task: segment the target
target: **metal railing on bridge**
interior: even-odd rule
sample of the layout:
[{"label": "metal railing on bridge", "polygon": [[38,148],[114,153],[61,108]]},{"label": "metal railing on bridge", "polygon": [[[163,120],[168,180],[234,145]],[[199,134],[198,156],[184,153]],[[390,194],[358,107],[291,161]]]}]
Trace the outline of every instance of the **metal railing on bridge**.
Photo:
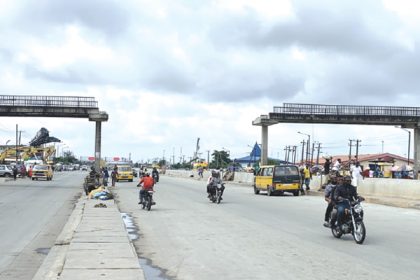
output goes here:
[{"label": "metal railing on bridge", "polygon": [[69,108],[67,107],[76,108],[85,108],[98,109],[98,102],[92,97],[63,96],[39,96],[17,95],[14,96],[10,95],[0,95],[0,106],[14,106],[37,107],[60,107]]},{"label": "metal railing on bridge", "polygon": [[383,116],[420,117],[420,107],[408,107],[386,106],[368,106],[346,105],[332,105],[310,104],[284,103],[282,107],[278,106],[274,106],[273,113],[288,114],[320,115],[331,115],[338,116],[336,115],[359,116]]}]

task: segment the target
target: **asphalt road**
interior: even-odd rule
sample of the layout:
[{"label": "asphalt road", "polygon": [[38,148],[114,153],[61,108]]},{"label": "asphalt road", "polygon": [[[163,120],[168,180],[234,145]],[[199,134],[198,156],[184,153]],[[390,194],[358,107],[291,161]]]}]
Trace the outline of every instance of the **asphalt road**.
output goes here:
[{"label": "asphalt road", "polygon": [[317,196],[276,196],[254,195],[251,187],[227,184],[224,199],[220,205],[209,203],[205,193],[205,181],[161,176],[161,180],[156,187],[155,199],[157,203],[150,212],[143,210],[137,205],[138,197],[138,189],[135,183],[118,182],[114,192],[121,212],[130,214],[138,228],[140,236],[134,243],[139,256],[150,261],[152,265],[162,270],[164,274],[161,279],[400,279],[419,279],[420,271],[420,211],[365,203],[365,222],[367,230],[367,236],[364,245],[357,245],[349,234],[339,239],[333,237],[330,230],[322,226],[324,213],[326,205],[322,198]]},{"label": "asphalt road", "polygon": [[52,181],[32,181],[27,178],[13,181],[0,182],[0,279],[31,279],[46,256],[66,222],[74,207],[74,202],[81,195],[83,179],[87,172],[75,171],[71,172],[56,172]]}]

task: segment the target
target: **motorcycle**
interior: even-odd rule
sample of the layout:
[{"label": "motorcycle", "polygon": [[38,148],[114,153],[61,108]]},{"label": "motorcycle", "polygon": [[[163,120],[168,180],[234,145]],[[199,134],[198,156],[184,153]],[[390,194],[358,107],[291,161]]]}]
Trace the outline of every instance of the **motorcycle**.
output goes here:
[{"label": "motorcycle", "polygon": [[[363,208],[361,204],[362,199],[358,198],[355,202],[350,203],[349,199],[350,209],[345,211],[342,224],[341,229],[336,225],[331,225],[331,230],[334,237],[339,238],[344,234],[352,234],[354,240],[357,244],[361,244],[364,242],[366,235],[366,229],[363,220]],[[335,208],[332,215],[338,215]]]},{"label": "motorcycle", "polygon": [[155,202],[153,200],[153,195],[154,191],[150,191],[152,190],[148,191],[144,194],[142,205],[142,209],[146,209],[145,208],[149,211],[151,210],[151,206],[155,204]]},{"label": "motorcycle", "polygon": [[155,185],[158,181],[159,183],[159,175],[155,173],[152,174],[153,181],[154,179]]},{"label": "motorcycle", "polygon": [[222,199],[222,189],[224,188],[224,184],[217,184],[217,185],[213,187],[212,191],[209,198],[211,202],[219,204]]}]

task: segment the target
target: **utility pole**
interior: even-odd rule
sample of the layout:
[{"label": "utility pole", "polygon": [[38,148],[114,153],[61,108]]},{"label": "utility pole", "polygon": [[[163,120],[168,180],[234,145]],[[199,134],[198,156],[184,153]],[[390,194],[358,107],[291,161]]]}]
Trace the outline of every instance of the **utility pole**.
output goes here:
[{"label": "utility pole", "polygon": [[353,146],[352,142],[356,140],[353,140],[349,139],[349,143],[350,141],[349,146],[349,164],[351,160],[352,150],[352,146]]},{"label": "utility pole", "polygon": [[310,135],[308,135],[307,147],[306,162],[307,163],[309,159],[310,151]]},{"label": "utility pole", "polygon": [[292,153],[293,157],[292,155],[293,160],[293,164],[296,164],[296,158],[297,146],[293,146]]},{"label": "utility pole", "polygon": [[175,147],[173,147],[173,150],[172,161],[173,166],[175,163]]},{"label": "utility pole", "polygon": [[356,141],[356,153],[355,157],[356,161],[358,161],[358,157],[359,147],[359,143],[362,141],[358,139]]},{"label": "utility pole", "polygon": [[16,165],[18,162],[18,124],[16,124],[16,144],[15,142],[16,146],[15,144],[16,159]]},{"label": "utility pole", "polygon": [[290,146],[287,146],[284,148],[285,152],[285,161],[288,162],[289,160],[289,158]]},{"label": "utility pole", "polygon": [[311,158],[311,162],[310,164],[312,167],[313,163],[313,159],[315,146],[315,142],[313,142],[312,145]]},{"label": "utility pole", "polygon": [[316,165],[319,165],[319,158],[321,147],[321,143],[318,142],[317,153]]},{"label": "utility pole", "polygon": [[303,164],[304,160],[305,145],[305,144],[306,143],[304,139],[301,143],[302,145],[302,153],[301,160],[301,164]]}]

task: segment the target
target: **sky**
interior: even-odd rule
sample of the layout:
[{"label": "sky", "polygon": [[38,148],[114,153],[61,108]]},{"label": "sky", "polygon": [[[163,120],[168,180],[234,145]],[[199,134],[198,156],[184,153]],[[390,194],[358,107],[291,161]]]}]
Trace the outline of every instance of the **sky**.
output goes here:
[{"label": "sky", "polygon": [[[108,112],[109,120],[102,125],[102,157],[129,157],[134,161],[150,161],[159,158],[177,162],[182,158],[188,160],[193,156],[198,137],[201,157],[207,159],[208,151],[227,150],[232,159],[248,155],[256,142],[261,143],[261,127],[252,126],[253,120],[285,103],[403,106],[417,106],[420,100],[418,75],[420,68],[420,2],[413,0],[324,0],[320,1],[300,0],[199,0],[124,0],[72,0],[0,0],[0,95],[92,96],[98,101],[100,110]],[[312,140],[321,143],[321,156],[349,153],[349,139],[360,139],[360,154],[388,152],[407,157],[408,133],[398,128],[379,126],[296,124],[279,124],[269,127],[268,156],[283,159],[285,146],[298,145],[307,137],[297,132],[310,134]],[[22,143],[27,144],[41,127],[47,128],[51,135],[62,140],[58,151],[71,150],[77,157],[94,155],[95,123],[82,119],[26,118],[2,118],[0,122],[0,145],[15,139],[16,123],[22,132]]]}]

